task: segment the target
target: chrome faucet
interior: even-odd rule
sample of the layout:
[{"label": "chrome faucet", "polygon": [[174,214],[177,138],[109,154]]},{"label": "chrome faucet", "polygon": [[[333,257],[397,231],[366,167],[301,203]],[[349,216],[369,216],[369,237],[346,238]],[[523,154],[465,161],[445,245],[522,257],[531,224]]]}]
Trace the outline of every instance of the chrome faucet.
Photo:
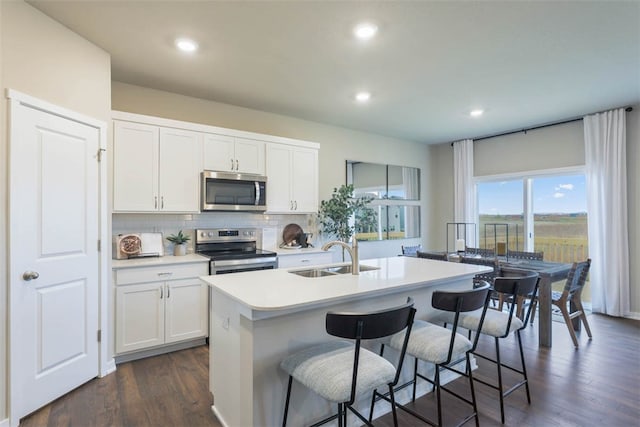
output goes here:
[{"label": "chrome faucet", "polygon": [[353,275],[359,275],[359,266],[358,247],[357,240],[354,235],[352,246],[349,245],[341,241],[336,240],[325,243],[322,247],[322,250],[327,251],[331,247],[335,245],[339,245],[348,251],[351,257],[352,266],[351,269]]}]

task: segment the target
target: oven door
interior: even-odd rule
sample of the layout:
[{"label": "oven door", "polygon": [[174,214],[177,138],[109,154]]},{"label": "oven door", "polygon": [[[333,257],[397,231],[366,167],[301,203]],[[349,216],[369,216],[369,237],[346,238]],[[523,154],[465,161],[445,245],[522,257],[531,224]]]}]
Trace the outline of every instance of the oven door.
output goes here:
[{"label": "oven door", "polygon": [[201,211],[266,211],[266,177],[257,175],[228,173],[209,171],[202,172],[202,191],[201,198],[202,200]]},{"label": "oven door", "polygon": [[210,263],[210,274],[213,275],[235,273],[240,272],[273,269],[277,268],[277,257],[265,257],[261,258],[244,259],[219,261],[211,260]]}]

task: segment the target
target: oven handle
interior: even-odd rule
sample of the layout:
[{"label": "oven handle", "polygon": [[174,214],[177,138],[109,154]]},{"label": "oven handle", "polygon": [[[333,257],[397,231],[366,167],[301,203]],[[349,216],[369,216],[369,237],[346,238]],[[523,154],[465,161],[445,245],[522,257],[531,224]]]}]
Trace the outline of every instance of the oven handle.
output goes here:
[{"label": "oven handle", "polygon": [[248,259],[228,260],[218,261],[212,260],[211,262],[212,268],[240,266],[253,265],[272,264],[277,262],[277,256],[272,257],[252,258]]}]

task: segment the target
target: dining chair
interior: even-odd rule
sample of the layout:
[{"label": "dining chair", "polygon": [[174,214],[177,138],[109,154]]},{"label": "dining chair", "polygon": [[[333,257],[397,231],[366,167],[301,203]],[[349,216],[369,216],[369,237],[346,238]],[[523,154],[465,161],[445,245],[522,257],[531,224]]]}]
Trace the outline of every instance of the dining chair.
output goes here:
[{"label": "dining chair", "polygon": [[409,256],[416,256],[417,252],[418,251],[422,249],[422,245],[419,245],[407,246],[401,245],[402,255]]},{"label": "dining chair", "polygon": [[418,250],[416,253],[417,258],[431,259],[436,260],[444,261],[448,261],[448,257],[447,253],[425,252]]},{"label": "dining chair", "polygon": [[[432,307],[445,313],[450,314],[453,320],[451,329],[421,320],[415,320],[407,345],[406,337],[408,332],[402,331],[392,336],[388,344],[393,348],[399,351],[404,351],[414,358],[413,379],[406,383],[397,387],[398,390],[413,385],[412,402],[416,399],[417,378],[425,380],[433,386],[437,402],[437,424],[409,407],[394,402],[392,392],[390,397],[375,390],[372,399],[369,420],[371,420],[375,403],[379,399],[387,400],[393,405],[426,423],[438,426],[442,426],[442,410],[441,389],[472,406],[473,413],[466,416],[461,425],[475,417],[477,427],[479,425],[478,414],[470,358],[470,354],[476,349],[479,333],[473,341],[458,332],[459,318],[463,313],[479,311],[480,315],[479,326],[483,325],[484,317],[488,307],[490,285],[486,282],[482,287],[463,291],[434,291],[432,295]],[[442,385],[440,370],[448,370],[469,379],[470,399]],[[418,364],[419,360],[435,365],[433,380],[418,372]],[[466,366],[462,372],[456,365],[464,362]],[[380,355],[384,353],[384,343]]]},{"label": "dining chair", "polygon": [[[407,344],[410,337],[415,312],[413,299],[409,298],[405,304],[393,308],[363,313],[350,313],[330,312],[326,314],[325,326],[327,334],[352,341],[336,340],[305,349],[293,354],[282,360],[280,367],[289,374],[288,384],[282,426],[286,426],[293,379],[310,389],[327,400],[338,404],[338,413],[317,422],[314,426],[323,424],[337,418],[339,427],[346,427],[348,410],[352,411],[358,418],[368,426],[373,425],[352,406],[357,396],[386,385],[389,391],[394,423],[394,426],[398,426],[394,403],[394,387],[398,382]],[[387,337],[404,330],[406,331],[396,366],[381,356],[360,346],[362,341]]]},{"label": "dining chair", "polygon": [[[495,277],[492,289],[506,299],[511,298],[519,304],[510,304],[508,312],[500,309],[489,309],[484,317],[480,311],[460,314],[459,326],[469,330],[493,337],[495,341],[495,359],[474,350],[474,355],[485,360],[495,363],[497,368],[497,384],[474,376],[474,380],[498,391],[500,404],[501,420],[504,425],[505,420],[504,409],[504,398],[520,387],[524,386],[526,390],[527,402],[531,403],[530,391],[520,331],[526,327],[532,308],[532,304],[521,301],[535,298],[538,289],[539,277],[536,272],[525,272],[515,277]],[[508,337],[512,333],[516,334],[521,362],[520,368],[506,364],[501,360],[500,345],[500,340]],[[523,379],[505,391],[502,373],[503,367],[521,375]],[[516,310],[520,310],[521,307],[526,307],[526,315],[522,318],[518,317]],[[454,319],[448,318],[449,323]]]},{"label": "dining chair", "polygon": [[588,323],[586,314],[583,306],[581,297],[590,267],[591,259],[581,262],[574,262],[572,268],[569,273],[562,292],[552,291],[552,304],[559,308],[561,312],[575,347],[579,347],[578,341],[573,324],[572,320],[578,317],[583,324],[589,338],[593,337]]},{"label": "dining chair", "polygon": [[544,257],[544,252],[541,251],[539,252],[517,251],[508,250],[508,257],[510,260],[513,259],[527,260],[542,261]]},{"label": "dining chair", "polygon": [[494,258],[495,256],[495,251],[494,249],[484,248],[466,247],[465,250],[465,256],[478,256],[486,258]]}]

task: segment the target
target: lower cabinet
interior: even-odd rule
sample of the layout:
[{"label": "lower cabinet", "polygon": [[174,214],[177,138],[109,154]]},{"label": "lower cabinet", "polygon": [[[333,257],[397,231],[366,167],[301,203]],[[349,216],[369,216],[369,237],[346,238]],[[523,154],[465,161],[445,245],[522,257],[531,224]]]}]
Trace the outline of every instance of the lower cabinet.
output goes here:
[{"label": "lower cabinet", "polygon": [[[157,268],[131,269],[136,271],[121,270],[116,275],[115,330],[115,352],[119,354],[166,345],[208,336],[208,290],[206,285],[199,280],[197,276],[206,275],[206,263],[201,267],[191,266],[192,273],[182,265],[176,275],[170,268]],[[165,277],[166,280],[142,283],[118,284],[119,279],[123,282],[149,279],[149,277]],[[181,276],[190,274],[191,278],[181,278]]]}]

